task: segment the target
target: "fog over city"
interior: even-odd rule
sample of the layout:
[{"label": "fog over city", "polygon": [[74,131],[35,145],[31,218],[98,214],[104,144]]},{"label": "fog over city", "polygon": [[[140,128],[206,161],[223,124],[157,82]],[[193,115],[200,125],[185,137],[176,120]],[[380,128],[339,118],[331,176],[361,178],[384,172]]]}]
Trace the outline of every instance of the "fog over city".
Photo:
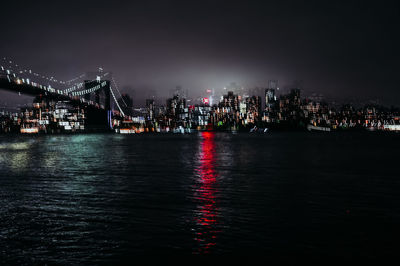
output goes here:
[{"label": "fog over city", "polygon": [[[109,1],[56,1],[16,2],[2,3],[2,27],[10,30],[0,44],[0,56],[9,58],[23,66],[41,73],[51,73],[59,79],[69,79],[88,71],[94,71],[101,67],[112,72],[122,91],[133,95],[135,104],[144,104],[144,99],[155,93],[161,99],[167,98],[177,85],[189,91],[190,98],[200,96],[205,89],[212,88],[220,90],[234,82],[245,88],[266,87],[269,79],[278,80],[280,88],[288,90],[300,84],[304,95],[315,92],[331,98],[346,99],[351,98],[363,100],[378,99],[387,104],[397,104],[396,98],[400,97],[398,68],[399,50],[399,37],[397,30],[399,23],[399,7],[397,2],[373,3],[354,1],[323,3],[318,2],[270,1],[266,3],[259,1],[219,1],[147,1],[136,3],[128,1],[117,1],[111,5]],[[14,99],[1,92],[2,102],[13,101],[27,102],[26,98]]]}]

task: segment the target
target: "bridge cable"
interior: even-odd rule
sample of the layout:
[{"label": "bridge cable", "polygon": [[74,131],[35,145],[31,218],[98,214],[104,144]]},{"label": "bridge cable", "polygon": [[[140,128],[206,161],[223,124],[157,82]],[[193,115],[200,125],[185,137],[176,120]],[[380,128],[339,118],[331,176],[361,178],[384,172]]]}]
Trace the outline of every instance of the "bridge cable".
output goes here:
[{"label": "bridge cable", "polygon": [[56,83],[66,85],[71,83],[86,76],[86,74],[84,73],[77,76],[76,77],[66,81],[60,80],[57,79],[52,76],[48,76],[43,74],[40,74],[35,72],[30,69],[29,70],[17,64],[13,61],[5,57],[2,58],[5,63],[9,65],[9,68],[12,68],[11,72],[22,74],[27,74]]},{"label": "bridge cable", "polygon": [[125,107],[128,107],[122,96],[120,91],[119,90],[114,78],[113,76],[112,79],[112,80],[116,89],[120,96],[123,103],[124,103]]},{"label": "bridge cable", "polygon": [[110,91],[117,106],[122,115],[125,117],[125,115],[120,106],[116,98],[111,86],[110,87]]}]

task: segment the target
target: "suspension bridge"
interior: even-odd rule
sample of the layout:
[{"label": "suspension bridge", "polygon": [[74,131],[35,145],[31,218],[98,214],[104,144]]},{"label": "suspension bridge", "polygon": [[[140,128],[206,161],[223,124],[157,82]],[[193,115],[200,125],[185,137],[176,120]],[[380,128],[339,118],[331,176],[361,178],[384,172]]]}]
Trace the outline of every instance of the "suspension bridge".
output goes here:
[{"label": "suspension bridge", "polygon": [[8,58],[2,58],[0,62],[0,90],[4,90],[30,96],[40,96],[50,100],[61,101],[67,101],[73,105],[82,107],[88,110],[94,116],[98,116],[96,120],[100,123],[107,123],[111,128],[111,116],[118,116],[123,119],[125,114],[116,97],[116,93],[121,94],[113,77],[109,72],[105,72],[99,67],[99,71],[90,75],[85,73],[77,76],[69,80],[60,80],[54,77],[38,73],[28,68],[23,67]]}]

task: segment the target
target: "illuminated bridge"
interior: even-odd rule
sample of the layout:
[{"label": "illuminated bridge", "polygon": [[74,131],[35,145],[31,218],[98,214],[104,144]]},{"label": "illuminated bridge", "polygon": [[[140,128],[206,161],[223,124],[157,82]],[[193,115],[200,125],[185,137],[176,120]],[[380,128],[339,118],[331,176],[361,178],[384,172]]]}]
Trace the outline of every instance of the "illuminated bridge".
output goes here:
[{"label": "illuminated bridge", "polygon": [[[49,100],[62,101],[67,101],[76,106],[77,105],[84,107],[92,117],[99,116],[96,119],[101,121],[101,123],[108,124],[111,128],[111,118],[114,114],[124,119],[125,115],[116,98],[116,93],[121,94],[113,77],[107,72],[103,72],[101,68],[95,75],[95,79],[90,79],[86,74],[82,74],[70,80],[66,81],[59,80],[51,76],[50,77],[22,67],[7,58],[3,58],[0,62],[0,90],[5,90],[21,94],[32,96],[41,96]],[[113,108],[112,102],[115,102],[116,110],[112,110]]]}]

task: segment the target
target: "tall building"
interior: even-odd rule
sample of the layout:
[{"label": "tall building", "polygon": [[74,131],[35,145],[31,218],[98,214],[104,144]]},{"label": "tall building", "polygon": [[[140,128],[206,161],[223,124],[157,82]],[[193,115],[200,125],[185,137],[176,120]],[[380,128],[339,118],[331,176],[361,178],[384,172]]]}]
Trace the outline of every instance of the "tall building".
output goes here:
[{"label": "tall building", "polygon": [[212,107],[208,105],[202,104],[204,105],[199,105],[191,106],[191,119],[193,123],[192,125],[198,129],[204,129],[209,125],[211,118]]},{"label": "tall building", "polygon": [[301,100],[300,96],[301,92],[300,89],[296,88],[293,89],[292,88],[289,95],[291,103],[291,104],[295,106],[300,106]]},{"label": "tall building", "polygon": [[233,91],[228,91],[227,95],[224,95],[222,99],[219,104],[220,107],[223,107],[228,108],[233,112],[239,111],[239,100],[238,95],[234,94]]},{"label": "tall building", "polygon": [[214,123],[221,124],[222,124],[227,127],[231,127],[231,126],[235,127],[239,125],[241,119],[240,112],[240,103],[239,96],[231,91],[228,91],[228,93],[222,97],[222,98],[215,111],[215,118],[213,118]]},{"label": "tall building", "polygon": [[251,97],[246,98],[246,123],[255,124],[260,121],[262,106],[261,96],[253,96]]},{"label": "tall building", "polygon": [[185,98],[181,98],[179,95],[175,95],[174,97],[167,100],[167,112],[168,124],[171,126],[176,127],[180,126],[187,127],[190,122],[189,115],[189,111],[186,105],[186,100]]},{"label": "tall building", "polygon": [[275,89],[270,88],[266,88],[268,89],[265,89],[265,108],[266,110],[271,109],[276,102]]},{"label": "tall building", "polygon": [[153,121],[155,117],[155,101],[152,99],[147,99],[146,102],[147,117],[146,118],[147,121]]},{"label": "tall building", "polygon": [[262,120],[268,123],[273,122],[274,122],[276,116],[277,102],[277,98],[275,94],[275,89],[273,88],[269,88],[265,89],[265,109],[264,111]]},{"label": "tall building", "polygon": [[279,104],[278,119],[281,120],[297,120],[300,113],[301,106],[300,89],[294,88],[296,89],[291,89],[290,93],[285,95],[281,95],[279,100]]}]

